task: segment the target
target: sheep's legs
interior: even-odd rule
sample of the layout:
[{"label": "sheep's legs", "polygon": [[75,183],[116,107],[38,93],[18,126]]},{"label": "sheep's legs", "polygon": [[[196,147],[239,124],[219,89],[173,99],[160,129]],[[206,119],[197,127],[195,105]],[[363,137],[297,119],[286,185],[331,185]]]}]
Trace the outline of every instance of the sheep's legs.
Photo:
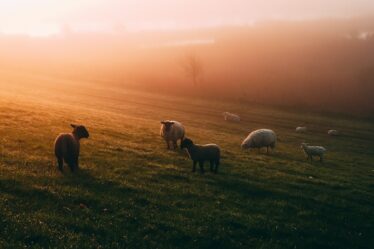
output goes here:
[{"label": "sheep's legs", "polygon": [[177,149],[178,148],[176,139],[174,142],[173,140],[173,149]]},{"label": "sheep's legs", "polygon": [[63,158],[57,158],[58,166],[59,171],[63,172]]},{"label": "sheep's legs", "polygon": [[76,168],[77,168],[75,164],[73,163],[68,163],[68,165],[72,173],[74,173]]},{"label": "sheep's legs", "polygon": [[78,159],[77,158],[75,159],[70,160],[72,161],[67,162],[69,167],[70,167],[70,169],[72,173],[79,169]]},{"label": "sheep's legs", "polygon": [[269,152],[269,146],[267,146],[267,155]]},{"label": "sheep's legs", "polygon": [[79,170],[79,164],[78,159],[75,163],[75,169],[78,170]]},{"label": "sheep's legs", "polygon": [[193,167],[192,172],[195,172],[196,171],[196,167],[197,161],[193,161]]},{"label": "sheep's legs", "polygon": [[200,171],[203,175],[204,172],[204,162],[202,161],[199,162]]},{"label": "sheep's legs", "polygon": [[166,141],[166,145],[168,150],[170,149],[170,145],[169,141]]},{"label": "sheep's legs", "polygon": [[215,163],[215,168],[214,173],[217,173],[218,171],[219,161],[218,159]]},{"label": "sheep's legs", "polygon": [[214,161],[210,161],[210,171],[213,172],[214,170]]}]

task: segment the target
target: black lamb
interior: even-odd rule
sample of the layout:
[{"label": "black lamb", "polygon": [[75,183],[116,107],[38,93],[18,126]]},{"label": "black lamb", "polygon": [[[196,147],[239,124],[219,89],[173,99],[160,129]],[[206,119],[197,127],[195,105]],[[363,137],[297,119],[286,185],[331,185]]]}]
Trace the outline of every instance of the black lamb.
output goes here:
[{"label": "black lamb", "polygon": [[78,162],[80,151],[80,139],[89,137],[89,134],[87,130],[84,126],[71,124],[73,129],[72,133],[61,134],[56,138],[55,143],[55,154],[58,163],[58,167],[61,172],[63,171],[63,166],[64,162],[68,164],[72,172],[79,168],[79,164]]},{"label": "black lamb", "polygon": [[219,164],[220,162],[220,148],[218,145],[214,144],[210,144],[202,145],[194,144],[192,140],[187,138],[185,138],[184,140],[183,138],[181,145],[181,149],[187,149],[188,153],[190,157],[193,161],[193,170],[191,171],[195,172],[196,170],[196,164],[199,163],[199,168],[200,166],[201,173],[204,173],[204,162],[209,160],[210,164],[210,170],[213,172],[217,173]]}]

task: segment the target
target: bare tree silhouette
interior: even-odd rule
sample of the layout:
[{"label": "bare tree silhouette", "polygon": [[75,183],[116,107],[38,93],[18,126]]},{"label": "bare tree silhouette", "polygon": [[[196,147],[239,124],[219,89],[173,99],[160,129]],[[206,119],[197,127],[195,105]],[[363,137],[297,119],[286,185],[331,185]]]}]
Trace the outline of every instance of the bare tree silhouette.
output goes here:
[{"label": "bare tree silhouette", "polygon": [[189,54],[188,56],[187,54],[182,62],[182,66],[185,72],[187,78],[188,77],[192,82],[194,87],[198,86],[199,85],[201,81],[201,77],[203,73],[203,66],[201,61],[199,57],[194,54]]}]

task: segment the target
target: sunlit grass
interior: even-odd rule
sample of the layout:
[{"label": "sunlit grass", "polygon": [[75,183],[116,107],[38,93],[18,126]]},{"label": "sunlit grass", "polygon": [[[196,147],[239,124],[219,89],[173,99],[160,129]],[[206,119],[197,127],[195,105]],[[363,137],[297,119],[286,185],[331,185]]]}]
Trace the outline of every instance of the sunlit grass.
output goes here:
[{"label": "sunlit grass", "polygon": [[[170,97],[94,87],[77,92],[61,91],[62,86],[56,87],[51,86],[40,89],[33,97],[26,97],[27,89],[1,94],[0,113],[0,247],[9,248],[19,247],[114,248],[248,248],[369,248],[373,246],[373,192],[374,160],[373,123],[341,117],[331,117],[309,113],[233,103]],[[179,120],[186,126],[187,136],[199,143],[217,142],[224,150],[219,175],[191,173],[191,162],[183,151],[167,151],[159,133],[159,121],[167,118]],[[90,132],[90,139],[82,141],[81,171],[73,176],[66,167],[64,175],[57,171],[53,154],[53,140],[61,132],[70,131],[69,123],[83,123]],[[275,129],[280,139],[277,150],[269,155],[255,151],[249,153],[241,150],[240,142],[251,130],[263,127]],[[300,148],[303,141],[325,146],[328,150],[325,164],[307,162]],[[241,114],[243,123],[225,123],[219,113],[227,110]],[[335,126],[345,135],[335,138],[327,137],[326,130]],[[312,130],[304,135],[296,134],[293,129],[302,122]]]}]

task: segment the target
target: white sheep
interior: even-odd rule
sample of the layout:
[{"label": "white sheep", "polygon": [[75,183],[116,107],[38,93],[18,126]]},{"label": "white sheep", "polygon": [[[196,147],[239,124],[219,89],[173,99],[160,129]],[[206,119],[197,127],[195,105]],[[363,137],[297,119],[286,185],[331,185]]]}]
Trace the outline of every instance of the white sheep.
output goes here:
[{"label": "white sheep", "polygon": [[160,133],[161,137],[163,137],[167,145],[167,149],[171,149],[170,142],[174,143],[173,144],[173,149],[175,149],[179,146],[177,146],[177,141],[180,139],[182,141],[185,135],[185,129],[183,125],[180,122],[176,121],[164,120],[166,121],[161,121],[161,128]]},{"label": "white sheep", "polygon": [[244,149],[258,148],[267,147],[267,153],[269,152],[269,148],[270,146],[273,150],[274,149],[277,141],[277,137],[274,131],[273,131],[269,129],[260,129],[254,131],[250,133],[246,139],[242,142],[241,147]]},{"label": "white sheep", "polygon": [[324,147],[320,146],[310,146],[306,143],[302,143],[301,146],[301,147],[308,158],[309,159],[310,159],[312,163],[313,159],[313,156],[317,156],[319,157],[321,162],[323,162],[324,153],[327,151]]},{"label": "white sheep", "polygon": [[72,172],[79,168],[79,164],[78,162],[80,150],[80,139],[89,137],[89,134],[87,130],[84,126],[71,124],[73,129],[72,133],[67,133],[61,134],[56,138],[54,146],[55,150],[55,154],[58,163],[58,167],[61,172],[63,171],[63,167],[64,161],[69,166]]},{"label": "white sheep", "polygon": [[307,132],[307,127],[297,127],[296,130],[297,133],[303,133]]},{"label": "white sheep", "polygon": [[240,122],[241,120],[240,116],[239,115],[228,112],[223,112],[222,114],[224,118],[225,121]]},{"label": "white sheep", "polygon": [[340,132],[336,130],[328,130],[327,134],[328,132],[328,135],[333,136],[339,136],[340,134]]}]

